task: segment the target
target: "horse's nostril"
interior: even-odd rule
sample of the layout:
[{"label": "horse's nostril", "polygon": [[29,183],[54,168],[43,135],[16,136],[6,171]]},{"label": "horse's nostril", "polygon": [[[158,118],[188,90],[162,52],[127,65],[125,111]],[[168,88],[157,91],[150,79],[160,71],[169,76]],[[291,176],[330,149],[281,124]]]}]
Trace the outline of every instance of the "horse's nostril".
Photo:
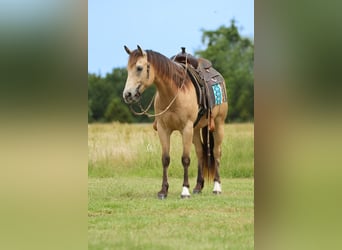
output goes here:
[{"label": "horse's nostril", "polygon": [[126,92],[125,94],[125,98],[127,98],[131,97],[131,92]]}]

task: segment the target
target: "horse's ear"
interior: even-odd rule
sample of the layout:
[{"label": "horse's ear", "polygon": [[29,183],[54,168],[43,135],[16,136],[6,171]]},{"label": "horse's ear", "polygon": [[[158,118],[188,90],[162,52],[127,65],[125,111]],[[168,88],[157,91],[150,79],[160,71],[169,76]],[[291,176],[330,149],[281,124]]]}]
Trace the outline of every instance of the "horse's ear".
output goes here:
[{"label": "horse's ear", "polygon": [[130,55],[131,53],[130,49],[125,45],[124,44],[124,48],[126,52]]},{"label": "horse's ear", "polygon": [[146,56],[147,55],[145,51],[141,49],[141,48],[138,44],[137,47],[142,56]]}]

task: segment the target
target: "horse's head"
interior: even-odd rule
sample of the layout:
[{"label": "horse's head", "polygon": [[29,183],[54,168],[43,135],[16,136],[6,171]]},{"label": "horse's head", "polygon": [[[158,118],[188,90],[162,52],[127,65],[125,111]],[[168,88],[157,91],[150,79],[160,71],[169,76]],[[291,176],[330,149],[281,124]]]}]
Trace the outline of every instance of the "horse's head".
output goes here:
[{"label": "horse's head", "polygon": [[130,55],[127,67],[128,75],[123,93],[123,98],[126,103],[131,103],[139,101],[144,90],[148,87],[153,83],[154,77],[153,70],[150,69],[150,64],[148,61],[148,57],[146,51],[142,50],[138,44],[137,50],[131,51],[128,47],[124,46],[126,52]]}]

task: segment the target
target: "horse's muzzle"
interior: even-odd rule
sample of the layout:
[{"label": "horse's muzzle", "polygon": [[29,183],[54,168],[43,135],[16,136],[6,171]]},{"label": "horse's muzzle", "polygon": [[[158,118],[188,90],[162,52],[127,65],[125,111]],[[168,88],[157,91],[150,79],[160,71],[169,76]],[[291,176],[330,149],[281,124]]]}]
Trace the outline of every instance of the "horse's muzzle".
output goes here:
[{"label": "horse's muzzle", "polygon": [[123,96],[125,103],[129,104],[134,103],[139,101],[141,97],[141,93],[139,91],[140,84],[137,88],[132,91],[133,90],[128,90],[123,93]]}]

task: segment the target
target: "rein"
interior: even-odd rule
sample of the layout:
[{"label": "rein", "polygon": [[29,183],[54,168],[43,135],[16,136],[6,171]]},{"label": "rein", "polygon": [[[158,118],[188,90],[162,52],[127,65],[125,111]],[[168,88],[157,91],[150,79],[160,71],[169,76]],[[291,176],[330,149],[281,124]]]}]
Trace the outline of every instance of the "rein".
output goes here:
[{"label": "rein", "polygon": [[[183,88],[187,72],[188,65],[187,62],[187,57],[186,55],[185,66],[184,77],[182,83],[180,87],[178,88],[177,93],[166,108],[162,111],[160,113],[154,114],[148,113],[149,108],[150,109],[155,98],[155,93],[151,100],[149,104],[146,109],[143,108],[141,103],[139,100],[138,105],[139,107],[141,112],[136,112],[133,108],[133,104],[130,105],[130,108],[133,114],[134,113],[136,115],[145,115],[148,117],[157,117],[162,115],[166,113],[170,108],[177,98],[181,89]],[[149,72],[149,66],[148,68],[148,74]]]}]

